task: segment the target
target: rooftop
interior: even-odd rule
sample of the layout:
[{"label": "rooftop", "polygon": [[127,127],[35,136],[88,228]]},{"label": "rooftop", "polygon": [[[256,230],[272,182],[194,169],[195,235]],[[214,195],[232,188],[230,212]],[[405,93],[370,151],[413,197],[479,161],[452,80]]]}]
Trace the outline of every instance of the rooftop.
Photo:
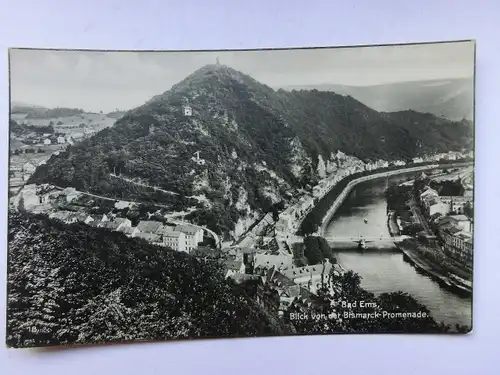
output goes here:
[{"label": "rooftop", "polygon": [[243,262],[240,260],[227,260],[225,263],[227,269],[230,270],[240,270]]},{"label": "rooftop", "polygon": [[459,215],[450,215],[449,217],[457,221],[469,221],[469,218],[465,215],[461,214]]},{"label": "rooftop", "polygon": [[103,222],[99,225],[100,227],[112,230],[116,230],[120,224],[121,223],[119,223],[115,221],[106,221],[108,222]]},{"label": "rooftop", "polygon": [[137,228],[142,232],[152,233],[156,233],[162,226],[162,223],[157,221],[149,221],[143,220],[138,223]]}]

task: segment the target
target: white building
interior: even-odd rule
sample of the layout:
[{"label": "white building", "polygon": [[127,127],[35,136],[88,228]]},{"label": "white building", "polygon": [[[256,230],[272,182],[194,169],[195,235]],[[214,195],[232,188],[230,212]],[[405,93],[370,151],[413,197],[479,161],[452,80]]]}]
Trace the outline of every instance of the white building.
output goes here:
[{"label": "white building", "polygon": [[60,136],[57,138],[57,142],[60,144],[64,144],[66,141],[64,137]]},{"label": "white building", "polygon": [[439,201],[435,203],[430,205],[429,204],[428,211],[429,215],[431,216],[435,214],[435,213],[439,213],[444,216],[448,214],[450,211],[450,205]]},{"label": "white building", "polygon": [[424,161],[423,158],[419,157],[416,157],[412,159],[413,163],[422,163]]},{"label": "white building", "polygon": [[52,143],[50,139],[46,138],[48,139],[46,139],[43,141],[44,145],[51,145],[51,143]]},{"label": "white building", "polygon": [[236,274],[244,274],[245,272],[245,265],[243,261],[241,260],[227,260],[225,264],[226,269],[226,273],[225,277],[227,278],[232,276]]},{"label": "white building", "polygon": [[166,227],[162,232],[163,241],[163,245],[171,248],[177,251],[188,252],[186,245],[186,236],[183,232],[174,230],[169,228],[170,227]]},{"label": "white building", "polygon": [[[172,229],[173,231],[180,232],[184,234],[185,249],[188,253],[197,248],[199,243],[203,242],[204,230],[201,228],[191,225],[179,225]],[[164,228],[169,228],[168,226]]]},{"label": "white building", "polygon": [[183,112],[184,116],[192,116],[192,108],[188,105],[184,105],[183,108]]},{"label": "white building", "polygon": [[35,165],[29,162],[25,162],[27,163],[24,163],[22,168],[25,173],[32,173],[34,172],[36,168]]},{"label": "white building", "polygon": [[441,202],[448,204],[450,208],[450,212],[457,214],[463,214],[464,212],[464,206],[468,204],[472,207],[473,203],[473,198],[471,197],[459,196],[441,196],[440,198]]}]

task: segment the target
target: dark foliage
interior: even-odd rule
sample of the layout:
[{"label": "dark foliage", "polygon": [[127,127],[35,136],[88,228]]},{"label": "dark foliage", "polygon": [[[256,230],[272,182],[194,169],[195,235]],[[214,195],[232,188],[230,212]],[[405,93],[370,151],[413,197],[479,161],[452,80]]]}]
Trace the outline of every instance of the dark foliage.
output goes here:
[{"label": "dark foliage", "polygon": [[304,238],[304,244],[305,248],[304,251],[304,255],[310,265],[321,263],[325,258],[329,259],[333,259],[332,251],[328,243],[324,238],[316,236],[308,236]]},{"label": "dark foliage", "polygon": [[151,245],[141,240],[128,238],[122,234],[80,224],[66,225],[41,215],[35,216],[25,214],[11,213],[9,219],[7,342],[9,346],[18,347],[100,342],[107,341],[265,335],[280,333],[281,327],[271,324],[265,313],[244,295],[236,295],[225,281],[218,263],[202,262],[186,254]]},{"label": "dark foliage", "polygon": [[43,133],[47,133],[54,134],[54,129],[53,125],[42,126],[26,125],[17,123],[16,121],[11,119],[9,122],[10,130],[11,134],[18,136],[33,132],[42,134]]}]

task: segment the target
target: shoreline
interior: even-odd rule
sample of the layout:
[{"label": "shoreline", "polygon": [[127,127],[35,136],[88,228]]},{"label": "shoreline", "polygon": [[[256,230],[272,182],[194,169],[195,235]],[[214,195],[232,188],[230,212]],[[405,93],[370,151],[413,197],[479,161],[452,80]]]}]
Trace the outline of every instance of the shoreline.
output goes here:
[{"label": "shoreline", "polygon": [[364,182],[386,177],[402,174],[422,171],[439,168],[440,166],[437,162],[436,164],[421,166],[415,166],[413,167],[375,173],[365,176],[359,177],[349,182],[345,187],[339,194],[323,218],[322,223],[319,229],[319,235],[324,236],[325,229],[340,206],[344,201],[355,186],[359,184]]},{"label": "shoreline", "polygon": [[427,261],[421,259],[415,252],[415,251],[404,247],[404,245],[400,244],[394,244],[400,250],[403,255],[416,269],[421,271],[443,286],[450,289],[460,295],[468,297],[472,295],[472,288],[461,284],[455,281],[449,277],[442,274],[441,272],[437,271],[433,265]]},{"label": "shoreline", "polygon": [[[392,170],[382,171],[359,177],[349,181],[342,191],[338,195],[321,220],[321,224],[318,230],[318,235],[323,237],[327,226],[340,206],[354,187],[359,184],[364,182],[386,177],[408,173],[417,172],[435,169],[462,167],[475,162],[467,161],[455,161],[455,162],[447,164],[436,162],[431,164],[419,165]],[[333,189],[337,185],[333,185],[329,191],[324,194],[322,199]]]}]

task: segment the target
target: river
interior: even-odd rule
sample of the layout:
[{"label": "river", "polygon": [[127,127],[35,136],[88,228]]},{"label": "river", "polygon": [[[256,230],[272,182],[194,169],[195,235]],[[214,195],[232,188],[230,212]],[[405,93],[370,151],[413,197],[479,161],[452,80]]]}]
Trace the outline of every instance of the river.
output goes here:
[{"label": "river", "polygon": [[[419,272],[409,263],[403,259],[403,255],[394,247],[394,252],[388,251],[360,253],[351,249],[347,250],[335,249],[338,262],[345,268],[352,270],[362,277],[361,286],[365,289],[376,294],[399,291],[407,292],[428,308],[436,320],[452,325],[459,324],[471,326],[472,304],[471,298],[461,297],[446,289],[425,275]],[[384,195],[385,188],[389,185],[403,182],[409,178],[413,178],[415,173],[393,176],[388,179],[379,179],[361,183],[354,188],[340,207],[327,227],[325,233],[325,237],[337,236],[342,237],[356,237],[363,236],[367,237],[390,236],[387,226],[387,207]]]}]

